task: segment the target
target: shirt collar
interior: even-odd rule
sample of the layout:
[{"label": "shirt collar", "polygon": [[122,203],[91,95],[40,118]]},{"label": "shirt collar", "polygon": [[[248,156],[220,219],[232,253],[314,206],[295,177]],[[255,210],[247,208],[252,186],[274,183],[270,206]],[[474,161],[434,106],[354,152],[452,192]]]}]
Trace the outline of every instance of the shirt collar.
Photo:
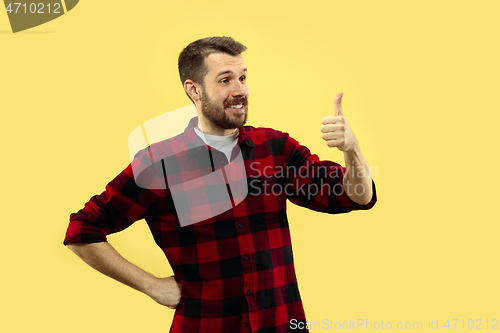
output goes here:
[{"label": "shirt collar", "polygon": [[[198,117],[193,117],[190,121],[184,132],[184,139],[189,155],[191,156],[199,151],[199,150],[203,145],[207,149],[212,149],[204,143],[202,139],[198,136],[194,130],[198,123]],[[255,145],[249,136],[248,129],[245,126],[239,127],[239,134],[238,138],[237,145],[245,144],[249,147],[254,147]]]}]

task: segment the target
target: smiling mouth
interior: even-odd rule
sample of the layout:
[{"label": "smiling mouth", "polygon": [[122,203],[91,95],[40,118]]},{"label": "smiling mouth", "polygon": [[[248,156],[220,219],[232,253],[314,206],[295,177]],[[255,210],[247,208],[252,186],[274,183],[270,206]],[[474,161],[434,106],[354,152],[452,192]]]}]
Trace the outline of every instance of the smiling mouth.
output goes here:
[{"label": "smiling mouth", "polygon": [[243,108],[243,104],[231,104],[233,105],[228,105],[227,108],[238,110],[242,109]]},{"label": "smiling mouth", "polygon": [[248,100],[242,97],[238,97],[230,100],[226,100],[226,102],[224,106],[225,109],[229,109],[229,111],[235,115],[242,115],[246,114],[246,111],[248,107]]}]

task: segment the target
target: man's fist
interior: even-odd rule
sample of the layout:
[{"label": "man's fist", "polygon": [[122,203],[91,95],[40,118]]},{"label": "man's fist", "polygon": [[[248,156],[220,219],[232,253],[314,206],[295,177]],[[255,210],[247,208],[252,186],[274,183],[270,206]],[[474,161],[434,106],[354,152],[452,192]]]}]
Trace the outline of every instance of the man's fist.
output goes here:
[{"label": "man's fist", "polygon": [[159,278],[155,279],[156,283],[154,285],[148,293],[149,296],[158,303],[162,305],[166,306],[172,309],[175,309],[181,299],[181,295],[182,285],[176,281],[174,276],[163,278]]},{"label": "man's fist", "polygon": [[322,120],[323,126],[321,127],[322,137],[326,142],[329,147],[336,147],[340,150],[345,152],[353,150],[357,145],[357,141],[347,122],[343,112],[341,103],[343,95],[341,91],[336,96],[334,100],[334,116],[330,116],[326,117]]}]

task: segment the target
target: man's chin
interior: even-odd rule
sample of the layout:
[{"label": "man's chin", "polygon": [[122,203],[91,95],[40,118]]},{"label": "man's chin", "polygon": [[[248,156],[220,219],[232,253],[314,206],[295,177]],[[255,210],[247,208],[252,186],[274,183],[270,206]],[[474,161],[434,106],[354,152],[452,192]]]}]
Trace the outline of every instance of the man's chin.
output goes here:
[{"label": "man's chin", "polygon": [[246,112],[243,113],[239,114],[237,114],[233,119],[233,121],[236,125],[236,127],[240,127],[244,125],[245,125],[247,118]]},{"label": "man's chin", "polygon": [[228,113],[227,111],[226,114],[231,121],[239,126],[235,126],[238,127],[242,126],[246,123],[247,113],[246,109],[239,112],[233,112],[230,108]]}]

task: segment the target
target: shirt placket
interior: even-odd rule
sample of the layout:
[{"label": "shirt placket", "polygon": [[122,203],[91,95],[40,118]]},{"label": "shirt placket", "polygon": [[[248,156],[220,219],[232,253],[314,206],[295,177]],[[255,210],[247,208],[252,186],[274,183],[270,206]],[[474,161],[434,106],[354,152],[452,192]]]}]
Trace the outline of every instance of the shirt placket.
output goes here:
[{"label": "shirt placket", "polygon": [[[258,331],[257,300],[257,282],[255,263],[252,255],[253,251],[252,241],[249,226],[248,218],[243,218],[235,218],[235,224],[237,232],[238,243],[241,256],[243,271],[243,277],[244,293],[248,307],[248,322],[245,320],[247,316],[243,316],[244,320],[242,322],[242,332]],[[234,205],[234,201],[228,181],[229,178],[224,169],[228,162],[226,155],[218,152],[216,154],[213,149],[212,151],[214,158],[214,164],[220,167],[226,184],[233,208],[235,216],[246,216],[245,212],[238,213],[236,210],[243,209],[243,205]]]}]

